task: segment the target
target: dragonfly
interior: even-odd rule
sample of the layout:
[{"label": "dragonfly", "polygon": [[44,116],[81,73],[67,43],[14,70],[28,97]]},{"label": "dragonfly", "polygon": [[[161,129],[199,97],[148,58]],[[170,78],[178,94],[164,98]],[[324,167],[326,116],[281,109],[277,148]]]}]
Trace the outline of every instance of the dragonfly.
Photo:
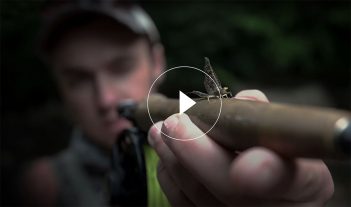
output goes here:
[{"label": "dragonfly", "polygon": [[203,71],[207,74],[204,79],[204,85],[207,93],[202,92],[198,91],[193,91],[189,93],[196,95],[200,97],[200,99],[206,99],[209,101],[210,98],[229,98],[233,97],[232,93],[228,87],[222,87],[222,86],[219,80],[210,63],[210,62],[209,58],[205,57],[205,63]]}]

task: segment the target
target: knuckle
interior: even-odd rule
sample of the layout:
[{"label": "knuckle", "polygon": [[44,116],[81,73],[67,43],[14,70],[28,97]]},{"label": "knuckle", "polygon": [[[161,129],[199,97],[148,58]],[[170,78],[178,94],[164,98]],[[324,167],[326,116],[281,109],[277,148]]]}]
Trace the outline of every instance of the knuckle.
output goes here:
[{"label": "knuckle", "polygon": [[319,197],[322,204],[324,204],[333,196],[334,192],[334,183],[331,175],[329,170],[327,166],[322,162],[321,170],[320,187]]}]

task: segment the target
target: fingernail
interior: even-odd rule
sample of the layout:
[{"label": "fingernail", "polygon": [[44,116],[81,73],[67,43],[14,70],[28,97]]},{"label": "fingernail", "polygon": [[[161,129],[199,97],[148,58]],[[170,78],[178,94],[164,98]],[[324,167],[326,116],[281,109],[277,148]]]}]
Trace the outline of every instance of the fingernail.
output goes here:
[{"label": "fingernail", "polygon": [[244,96],[238,95],[240,96],[236,96],[233,98],[241,100],[245,100],[258,101],[258,99],[256,97],[252,96]]},{"label": "fingernail", "polygon": [[169,132],[178,124],[179,120],[179,115],[175,114],[177,115],[173,115],[168,118],[164,121],[164,125],[167,131]]},{"label": "fingernail", "polygon": [[154,126],[152,127],[151,128],[149,132],[148,138],[148,142],[151,147],[154,147],[155,145],[155,141],[156,143],[155,139],[157,138],[155,138],[157,135],[157,131],[158,129]]}]

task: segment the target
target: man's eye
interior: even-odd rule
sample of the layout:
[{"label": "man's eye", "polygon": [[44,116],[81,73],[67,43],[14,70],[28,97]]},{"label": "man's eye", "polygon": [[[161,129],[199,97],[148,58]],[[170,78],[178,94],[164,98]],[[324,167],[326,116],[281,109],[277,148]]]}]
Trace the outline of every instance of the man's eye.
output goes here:
[{"label": "man's eye", "polygon": [[112,66],[110,71],[115,75],[122,76],[128,75],[129,73],[133,71],[135,64],[134,64],[131,62],[125,62],[123,63],[122,63],[114,65]]},{"label": "man's eye", "polygon": [[78,76],[73,76],[67,77],[66,81],[68,85],[68,86],[73,87],[80,87],[84,85],[89,83],[90,81],[90,77],[86,76],[81,76],[82,75]]}]

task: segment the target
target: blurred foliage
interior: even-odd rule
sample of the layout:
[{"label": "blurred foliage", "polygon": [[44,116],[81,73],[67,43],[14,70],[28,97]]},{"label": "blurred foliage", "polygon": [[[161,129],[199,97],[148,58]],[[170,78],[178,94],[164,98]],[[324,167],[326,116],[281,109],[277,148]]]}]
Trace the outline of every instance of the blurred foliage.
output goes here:
[{"label": "blurred foliage", "polygon": [[168,54],[170,65],[188,64],[197,66],[204,56],[209,56],[218,67],[229,71],[242,79],[254,81],[274,83],[283,83],[287,81],[295,83],[305,79],[326,80],[334,79],[337,84],[348,84],[350,68],[349,60],[350,54],[350,2],[305,2],[276,1],[263,3],[253,2],[247,3],[241,2],[235,3],[231,2],[211,3],[155,3],[146,5],[160,29]]},{"label": "blurred foliage", "polygon": [[[305,2],[283,1],[267,1],[263,3],[254,1],[244,2],[197,2],[188,3],[184,2],[163,3],[157,2],[145,3],[145,6],[158,25],[167,53],[169,67],[180,65],[188,65],[203,68],[203,56],[208,56],[212,61],[213,66],[217,70],[221,80],[235,90],[239,88],[242,82],[254,82],[261,85],[270,85],[275,87],[286,86],[296,86],[311,82],[315,82],[328,90],[332,95],[332,99],[336,99],[336,107],[351,108],[350,95],[350,80],[351,76],[350,59],[350,40],[351,18],[350,13],[351,9],[349,1],[330,2],[326,1],[309,1]],[[186,80],[180,77],[173,77],[181,82]]]}]

